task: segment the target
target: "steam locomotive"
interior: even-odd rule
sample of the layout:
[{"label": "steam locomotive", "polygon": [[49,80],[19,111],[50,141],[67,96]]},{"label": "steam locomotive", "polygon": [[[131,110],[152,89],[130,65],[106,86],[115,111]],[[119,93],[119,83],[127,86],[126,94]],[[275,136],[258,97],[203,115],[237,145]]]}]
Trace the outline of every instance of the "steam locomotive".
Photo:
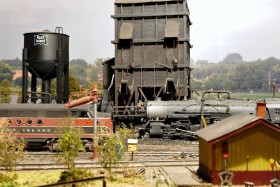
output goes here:
[{"label": "steam locomotive", "polygon": [[[232,115],[239,114],[252,115],[256,115],[257,105],[256,101],[225,100],[206,100],[203,104],[200,99],[196,101],[168,101],[164,102],[154,101],[147,102],[146,112],[147,116],[147,122],[140,127],[140,131],[142,136],[173,138],[187,139],[188,140],[196,139],[197,137],[193,135],[193,131],[195,131],[200,128],[204,128],[204,126],[214,124],[214,123]],[[266,101],[266,112],[265,119],[279,126],[280,124],[280,101],[270,100]]]},{"label": "steam locomotive", "polygon": [[[233,115],[237,114],[256,115],[258,102],[265,102],[266,106],[265,119],[273,123],[278,126],[280,126],[280,101],[275,99],[269,99],[260,101],[242,100],[231,99],[229,92],[226,97],[221,98],[220,95],[226,93],[225,91],[205,91],[200,99],[194,99],[183,101],[163,101],[161,100],[144,102],[140,107],[131,107],[129,113],[134,115],[119,116],[114,121],[115,125],[119,124],[120,126],[133,127],[137,126],[139,132],[140,138],[158,137],[172,139],[177,139],[196,140],[197,138],[194,134],[195,131],[208,125],[212,125],[216,122]],[[207,93],[219,96],[218,98],[206,99],[203,96]]]}]

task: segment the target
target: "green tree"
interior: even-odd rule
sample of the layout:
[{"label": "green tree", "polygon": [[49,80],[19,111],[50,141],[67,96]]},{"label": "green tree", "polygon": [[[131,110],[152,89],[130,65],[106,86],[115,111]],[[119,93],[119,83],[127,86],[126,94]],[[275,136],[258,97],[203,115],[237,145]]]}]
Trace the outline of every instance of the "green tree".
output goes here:
[{"label": "green tree", "polygon": [[205,88],[208,90],[212,89],[214,90],[218,90],[222,89],[220,82],[220,76],[217,74],[212,74],[206,81]]},{"label": "green tree", "polygon": [[74,92],[78,92],[80,89],[80,85],[77,79],[74,77],[70,75],[69,78],[69,94],[73,93]]},{"label": "green tree", "polygon": [[197,60],[195,64],[196,65],[204,66],[208,65],[208,61],[206,60]]},{"label": "green tree", "polygon": [[192,85],[194,89],[201,89],[204,84],[206,85],[205,89],[221,89],[225,90],[229,89],[234,92],[246,92],[250,91],[261,92],[267,92],[271,91],[271,87],[275,80],[276,85],[280,84],[280,60],[273,57],[268,58],[264,60],[259,59],[251,62],[247,62],[241,61],[242,59],[241,55],[237,54],[229,54],[222,63],[204,63],[203,65],[199,65],[195,66],[192,72]]},{"label": "green tree", "polygon": [[58,141],[58,156],[59,160],[63,162],[67,167],[69,171],[74,169],[75,168],[74,161],[75,159],[78,155],[79,151],[84,151],[83,143],[81,139],[83,134],[82,130],[78,128],[73,126],[73,120],[69,119],[69,123],[67,124],[63,124],[61,128],[58,129],[58,133],[62,134],[61,138]]},{"label": "green tree", "polygon": [[22,62],[18,57],[13,60],[2,60],[2,61],[12,67],[12,69],[16,70],[20,70],[22,67]]},{"label": "green tree", "polygon": [[88,68],[88,64],[85,60],[81,59],[73,59],[75,60],[71,60],[69,64],[72,65],[77,65],[82,67],[86,69]]},{"label": "green tree", "polygon": [[123,141],[117,136],[113,134],[114,135],[111,135],[107,138],[105,139],[104,143],[101,144],[97,146],[98,154],[98,161],[103,168],[107,171],[110,176],[112,172],[112,166],[118,164],[122,156],[122,152],[119,150],[122,150],[123,146]]},{"label": "green tree", "polygon": [[69,120],[66,124],[62,124],[61,128],[57,129],[57,133],[62,134],[58,141],[58,161],[60,161],[64,163],[67,167],[67,171],[62,171],[58,182],[65,182],[69,181],[85,179],[86,178],[90,178],[94,177],[94,174],[84,169],[77,169],[75,166],[74,161],[80,151],[85,151],[82,140],[83,132],[81,128],[76,127],[72,124],[75,122],[71,119],[69,119]]},{"label": "green tree", "polygon": [[13,82],[14,86],[18,86],[21,87],[22,85],[22,77],[20,77],[16,78]]},{"label": "green tree", "polygon": [[125,159],[123,154],[127,144],[127,139],[130,138],[135,138],[139,136],[138,133],[134,133],[132,129],[124,128],[118,128],[116,134],[113,134],[108,137],[103,139],[105,141],[97,146],[98,154],[98,161],[104,168],[108,173],[110,176],[112,172],[112,166],[115,165],[119,164],[119,163],[121,159]]},{"label": "green tree", "polygon": [[230,53],[232,54],[228,54],[223,60],[224,63],[231,63],[242,62],[243,61],[242,56],[238,53]]},{"label": "green tree", "polygon": [[0,103],[10,103],[11,99],[11,85],[10,81],[5,79],[5,80],[2,81],[0,85]]},{"label": "green tree", "polygon": [[7,80],[12,81],[13,75],[14,74],[12,70],[12,67],[5,63],[1,62],[0,63],[0,82],[4,81],[2,80]]},{"label": "green tree", "polygon": [[75,61],[71,61],[69,67],[70,74],[77,79],[78,83],[84,87],[86,87],[88,83],[88,80],[86,72],[88,68],[88,67],[87,63],[83,60],[77,60]]},{"label": "green tree", "polygon": [[90,84],[92,82],[98,82],[98,76],[103,75],[103,67],[102,63],[107,60],[102,58],[97,58],[94,63],[95,64],[90,64],[88,69],[87,72],[87,73],[89,80]]},{"label": "green tree", "polygon": [[226,75],[222,80],[221,85],[221,89],[226,90],[230,90],[234,89],[235,82]]},{"label": "green tree", "polygon": [[[13,133],[12,129],[8,128],[9,122],[5,120],[7,119],[2,118],[1,120],[0,118],[0,135],[1,133],[0,140],[0,165],[10,172],[14,172],[17,164],[23,158],[25,154],[24,151],[25,145],[23,140],[18,140],[16,136]],[[3,172],[5,173],[0,173],[0,184],[3,184],[8,183],[8,184],[12,183],[17,179],[17,175],[15,174],[9,173]]]}]

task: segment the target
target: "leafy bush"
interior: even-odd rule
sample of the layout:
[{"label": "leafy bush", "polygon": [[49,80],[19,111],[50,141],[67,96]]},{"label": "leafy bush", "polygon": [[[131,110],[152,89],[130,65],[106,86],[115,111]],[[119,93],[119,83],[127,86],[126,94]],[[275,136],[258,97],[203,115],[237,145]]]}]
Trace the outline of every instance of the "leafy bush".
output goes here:
[{"label": "leafy bush", "polygon": [[98,145],[97,147],[98,153],[98,161],[101,166],[107,171],[110,176],[112,172],[112,166],[115,165],[119,164],[119,163],[124,157],[123,151],[127,144],[127,139],[130,138],[135,138],[137,135],[130,129],[124,128],[120,128],[122,129],[118,129],[117,133],[103,139],[103,143]]},{"label": "leafy bush", "polygon": [[0,140],[0,165],[10,172],[0,173],[0,184],[6,184],[9,186],[17,179],[17,175],[14,172],[19,161],[19,160],[23,158],[25,145],[23,141],[24,140],[17,140],[16,136],[13,134],[12,129],[8,128],[8,123],[5,119],[1,118],[0,119],[0,135],[1,133]]},{"label": "leafy bush", "polygon": [[75,167],[74,165],[74,161],[75,159],[78,155],[79,151],[84,151],[83,143],[81,139],[83,133],[81,129],[76,127],[72,126],[73,121],[69,120],[69,124],[71,125],[62,126],[59,130],[58,128],[58,132],[62,134],[61,138],[59,138],[58,143],[58,157],[59,161],[61,161],[66,165],[67,165],[69,171]]},{"label": "leafy bush", "polygon": [[71,168],[69,171],[63,171],[61,174],[60,178],[58,182],[66,182],[78,180],[89,178],[93,178],[94,176],[94,174],[89,171],[82,169]]},{"label": "leafy bush", "polygon": [[110,135],[108,138],[104,139],[104,143],[100,144],[97,146],[98,154],[98,161],[99,163],[108,173],[110,175],[112,171],[112,165],[117,165],[121,159],[122,155],[122,153],[121,151],[123,147],[123,144],[121,140],[118,136],[114,135]]},{"label": "leafy bush", "polygon": [[0,173],[0,187],[12,187],[16,186],[15,183],[15,182],[18,178],[18,175],[14,173],[9,172],[7,173]]},{"label": "leafy bush", "polygon": [[0,103],[9,103],[11,100],[11,83],[10,81],[5,79],[5,80],[2,81],[0,85]]}]

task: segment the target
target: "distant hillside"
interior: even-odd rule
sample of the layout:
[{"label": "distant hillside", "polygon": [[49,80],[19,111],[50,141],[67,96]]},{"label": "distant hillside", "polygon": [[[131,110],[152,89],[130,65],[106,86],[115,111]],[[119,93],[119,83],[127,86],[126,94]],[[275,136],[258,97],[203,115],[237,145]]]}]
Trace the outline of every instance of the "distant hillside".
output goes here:
[{"label": "distant hillside", "polygon": [[250,62],[246,62],[242,60],[235,61],[224,61],[217,63],[209,63],[206,61],[200,61],[196,62],[193,66],[192,77],[192,88],[196,90],[204,90],[202,89],[211,90],[230,90],[236,92],[271,92],[273,88],[280,91],[280,60],[273,57],[271,57],[264,60],[259,59],[255,61]]},{"label": "distant hillside", "polygon": [[13,60],[0,60],[3,62],[7,64],[13,68],[13,70],[21,70],[22,68],[22,61],[18,58],[17,58]]}]

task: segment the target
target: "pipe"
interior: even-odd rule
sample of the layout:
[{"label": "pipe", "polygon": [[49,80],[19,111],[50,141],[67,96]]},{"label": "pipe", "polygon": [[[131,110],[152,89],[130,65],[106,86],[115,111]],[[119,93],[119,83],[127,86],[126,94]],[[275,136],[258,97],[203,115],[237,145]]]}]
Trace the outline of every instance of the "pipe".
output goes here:
[{"label": "pipe", "polygon": [[204,124],[203,126],[203,117],[204,119],[203,115],[204,109],[205,97],[204,97],[206,93],[210,94],[212,93],[216,93],[220,94],[221,93],[225,93],[229,95],[230,95],[229,91],[219,90],[215,91],[209,90],[211,91],[204,91],[201,98],[201,116],[200,114],[201,119],[200,124],[200,128],[203,128]]},{"label": "pipe", "polygon": [[91,101],[94,101],[92,102],[97,103],[95,102],[98,98],[96,98],[97,96],[95,95],[93,96],[86,96],[76,100],[72,101],[69,102],[64,105],[65,110],[66,109],[69,109],[73,107],[85,104]]},{"label": "pipe", "polygon": [[263,118],[265,117],[266,109],[266,103],[264,102],[257,102],[257,116]]}]

